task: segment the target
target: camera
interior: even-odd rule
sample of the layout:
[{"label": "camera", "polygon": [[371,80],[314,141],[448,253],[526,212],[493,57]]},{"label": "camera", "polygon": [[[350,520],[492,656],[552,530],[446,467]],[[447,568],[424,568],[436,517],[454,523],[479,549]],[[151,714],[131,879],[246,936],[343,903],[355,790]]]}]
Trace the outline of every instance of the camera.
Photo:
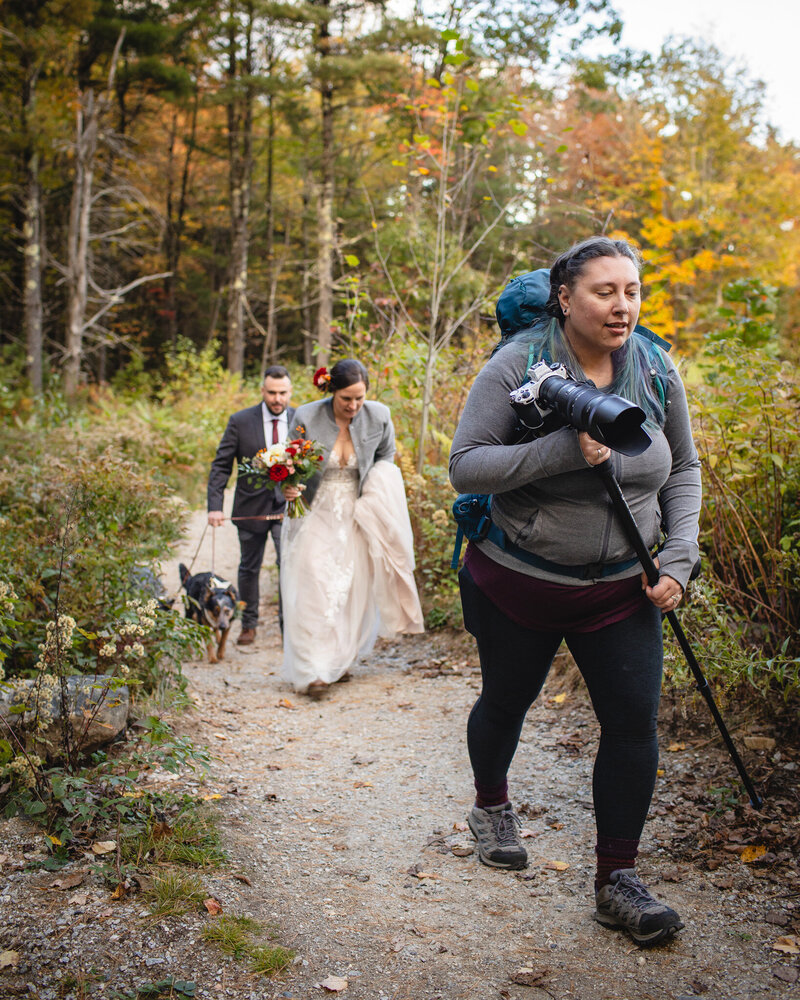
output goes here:
[{"label": "camera", "polygon": [[526,382],[510,393],[510,401],[524,427],[543,434],[554,425],[567,425],[588,433],[597,441],[627,456],[636,456],[645,451],[652,441],[642,426],[646,418],[641,408],[619,396],[598,390],[591,381],[578,381],[570,370],[562,364],[539,361],[528,369]]}]

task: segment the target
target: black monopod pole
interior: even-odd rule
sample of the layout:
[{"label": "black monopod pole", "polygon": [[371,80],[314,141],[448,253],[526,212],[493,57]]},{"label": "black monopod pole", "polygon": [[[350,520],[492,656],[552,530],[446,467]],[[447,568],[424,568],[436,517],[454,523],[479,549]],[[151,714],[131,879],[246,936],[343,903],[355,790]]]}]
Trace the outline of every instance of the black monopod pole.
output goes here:
[{"label": "black monopod pole", "polygon": [[[763,800],[756,791],[720,714],[706,679],[674,611],[668,611],[666,615],[697,683],[697,687],[707,704],[741,778],[753,808],[760,809],[763,805]],[[659,578],[659,572],[643,539],[613,471],[611,461],[607,460],[595,467],[602,480],[614,507],[621,518],[642,565],[650,585],[655,587]]]}]

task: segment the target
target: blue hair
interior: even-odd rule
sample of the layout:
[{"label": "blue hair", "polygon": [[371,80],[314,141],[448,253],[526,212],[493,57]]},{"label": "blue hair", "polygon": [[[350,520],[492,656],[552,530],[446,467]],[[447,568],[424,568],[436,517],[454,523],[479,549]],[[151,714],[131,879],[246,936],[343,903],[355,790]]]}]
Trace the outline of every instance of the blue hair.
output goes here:
[{"label": "blue hair", "polygon": [[[540,316],[527,328],[505,336],[498,347],[513,340],[530,342],[535,359],[564,363],[580,380],[586,377],[563,331],[564,316],[559,300],[559,290],[563,284],[572,289],[590,261],[604,257],[626,257],[640,273],[643,261],[637,249],[623,240],[614,240],[604,236],[594,236],[575,244],[557,257],[549,271],[549,293],[543,302],[545,288],[544,271],[532,273],[528,278],[538,277],[536,284],[531,286]],[[665,357],[658,345],[635,330],[622,347],[612,353],[613,377],[610,391],[638,405],[643,411],[650,426],[662,427],[665,421],[667,374]],[[516,292],[509,298],[513,301],[520,294]]]},{"label": "blue hair", "polygon": [[[610,391],[639,406],[645,414],[647,423],[662,428],[666,417],[666,400],[667,368],[664,355],[658,346],[634,331],[622,347],[612,353],[613,375]],[[514,334],[504,342],[525,342],[531,345],[532,359],[563,363],[579,380],[586,377],[557,319],[553,318],[542,319],[530,327]]]}]

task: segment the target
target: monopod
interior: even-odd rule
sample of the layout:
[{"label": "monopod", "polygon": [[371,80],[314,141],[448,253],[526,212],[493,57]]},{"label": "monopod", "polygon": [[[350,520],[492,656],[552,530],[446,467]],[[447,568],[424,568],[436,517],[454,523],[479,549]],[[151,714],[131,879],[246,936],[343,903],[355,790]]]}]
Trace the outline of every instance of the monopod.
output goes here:
[{"label": "monopod", "polygon": [[[760,809],[763,805],[763,800],[756,791],[720,714],[708,684],[674,610],[665,613],[695,679],[698,689],[704,698],[715,721],[744,785],[753,808]],[[635,520],[613,471],[610,459],[594,467],[601,478],[616,511],[622,520],[627,534],[638,556],[650,585],[655,587],[659,578],[659,572],[636,524]]]}]

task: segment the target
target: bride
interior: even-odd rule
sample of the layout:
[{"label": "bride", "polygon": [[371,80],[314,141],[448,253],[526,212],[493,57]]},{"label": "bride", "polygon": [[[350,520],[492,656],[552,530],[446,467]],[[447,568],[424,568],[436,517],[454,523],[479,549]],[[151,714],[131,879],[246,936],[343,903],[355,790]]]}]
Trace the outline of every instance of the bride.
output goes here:
[{"label": "bride", "polygon": [[[301,436],[319,443],[325,451],[320,470],[308,483],[303,498],[311,510],[303,517],[283,520],[280,582],[284,617],[284,678],[316,700],[323,696],[330,684],[347,678],[350,667],[371,649],[376,637],[423,631],[422,614],[413,575],[413,541],[401,472],[393,461],[395,445],[390,410],[383,404],[365,399],[370,379],[362,362],[348,358],[315,374],[314,383],[327,397],[297,408],[290,425],[289,438]],[[300,489],[287,486],[282,492],[288,501],[300,496]]]}]

